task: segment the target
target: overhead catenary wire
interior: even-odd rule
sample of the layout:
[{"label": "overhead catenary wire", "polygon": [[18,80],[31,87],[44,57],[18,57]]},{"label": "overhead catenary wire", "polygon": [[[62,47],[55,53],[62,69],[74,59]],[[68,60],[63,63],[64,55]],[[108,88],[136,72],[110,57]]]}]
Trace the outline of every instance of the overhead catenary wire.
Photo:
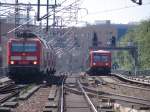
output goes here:
[{"label": "overhead catenary wire", "polygon": [[[7,14],[12,14],[7,16],[9,17],[10,16],[16,15],[14,14],[19,13],[15,11],[13,12],[10,10],[7,11],[2,13],[0,16],[3,16],[5,14],[6,15]],[[21,12],[22,11],[23,13],[23,10],[18,10]]]},{"label": "overhead catenary wire", "polygon": [[150,2],[143,4],[139,6],[139,5],[126,6],[124,7],[117,8],[105,10],[94,12],[89,13],[88,15],[93,15],[97,14],[106,13],[117,11],[118,11],[122,10],[136,7],[140,7],[148,5],[150,5]]},{"label": "overhead catenary wire", "polygon": [[65,2],[69,0],[65,0],[60,3],[61,5],[65,3]]},{"label": "overhead catenary wire", "polygon": [[[61,12],[64,10],[67,10],[68,7],[68,11],[69,10],[76,10],[76,7],[72,5],[75,3],[80,1],[81,0],[77,0],[74,2],[69,4],[69,6],[64,7],[57,11],[56,13]],[[51,15],[44,15],[44,19],[48,17],[49,16],[53,15],[50,10],[49,14]],[[66,3],[68,0],[65,0],[61,2],[62,5]],[[70,20],[69,16],[67,21],[70,21],[69,18]],[[24,4],[20,4],[18,5],[22,5]],[[72,13],[76,13],[74,12],[76,11],[72,12]],[[70,8],[72,9],[69,9]],[[74,8],[75,9],[73,9],[73,8]]]},{"label": "overhead catenary wire", "polygon": [[12,29],[7,32],[7,34],[11,33],[23,26],[32,21],[34,20],[32,19],[30,19],[30,20],[18,26],[17,27]]},{"label": "overhead catenary wire", "polygon": [[[60,9],[55,12],[56,13],[57,13],[71,6],[78,1],[81,1],[79,0],[76,1],[67,6]],[[49,13],[51,13],[51,10],[47,15],[46,13],[43,17],[42,16],[40,20],[45,19],[48,17],[52,16],[53,15]]]},{"label": "overhead catenary wire", "polygon": [[[4,11],[9,10],[15,7],[7,7],[9,8],[0,9],[0,11]],[[2,8],[2,7],[1,6],[1,8]]]},{"label": "overhead catenary wire", "polygon": [[[60,10],[59,8],[56,13],[60,13],[59,12],[61,13],[63,10],[67,10],[69,12],[70,10],[71,13],[75,13],[79,11],[79,4],[75,4],[81,0],[76,0],[76,1],[71,3],[67,6],[63,6]],[[22,27],[28,23],[28,22],[32,21],[32,19],[28,21],[23,23],[23,24],[20,25],[15,28],[9,30],[7,33],[8,34],[15,31],[16,30]],[[67,22],[68,20],[67,24],[69,25],[69,21],[73,21],[68,15]],[[68,50],[71,50],[73,47],[74,46],[69,46]],[[70,43],[73,43],[73,40],[72,40],[69,42],[66,43],[70,45]],[[64,36],[72,30],[70,28],[69,31],[66,32],[65,35],[62,36]],[[65,2],[69,0],[64,0],[63,4],[64,3],[63,5],[65,5]],[[74,19],[78,19],[76,17],[72,17]],[[63,48],[61,51],[61,53],[65,51],[63,51],[62,52]],[[46,19],[47,14],[45,17]],[[50,14],[52,13],[50,12],[49,12]]]},{"label": "overhead catenary wire", "polygon": [[5,12],[4,11],[1,15],[0,13],[0,16],[6,16],[6,14],[12,12],[10,10]]},{"label": "overhead catenary wire", "polygon": [[65,18],[64,20],[63,18],[63,23],[66,24],[68,24],[69,26],[70,22],[77,22],[78,20],[77,21],[78,17],[77,15],[79,11],[80,10],[84,8],[80,8],[80,4],[81,5],[79,2],[81,1],[82,3],[82,0],[77,0],[73,3],[75,4],[70,4],[66,7],[67,6],[63,6],[64,9],[60,11],[60,15],[58,16]]}]

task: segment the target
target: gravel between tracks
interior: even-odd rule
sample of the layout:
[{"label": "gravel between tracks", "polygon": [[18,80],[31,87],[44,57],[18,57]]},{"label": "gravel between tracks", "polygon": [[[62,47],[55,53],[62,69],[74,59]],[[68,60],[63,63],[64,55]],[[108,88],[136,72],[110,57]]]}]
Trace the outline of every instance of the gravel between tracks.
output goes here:
[{"label": "gravel between tracks", "polygon": [[42,87],[38,90],[38,91],[33,94],[28,100],[23,101],[19,101],[19,105],[15,110],[14,108],[13,112],[42,112],[43,109],[46,103],[47,101],[48,103],[48,96],[51,88],[49,87],[44,87],[46,88]]}]

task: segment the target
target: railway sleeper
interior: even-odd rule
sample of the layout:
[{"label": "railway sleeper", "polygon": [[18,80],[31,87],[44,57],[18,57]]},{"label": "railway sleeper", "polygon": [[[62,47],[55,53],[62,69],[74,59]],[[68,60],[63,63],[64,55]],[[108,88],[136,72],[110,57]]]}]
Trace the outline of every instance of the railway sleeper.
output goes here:
[{"label": "railway sleeper", "polygon": [[49,101],[51,102],[47,102],[45,105],[45,108],[57,108],[58,107],[58,103],[53,101]]},{"label": "railway sleeper", "polygon": [[54,100],[56,96],[57,90],[57,86],[55,85],[53,85],[50,91],[48,98],[48,100]]},{"label": "railway sleeper", "polygon": [[82,95],[83,93],[79,90],[78,90],[75,88],[70,88],[66,86],[64,87],[67,92],[69,91],[70,92],[78,95]]},{"label": "railway sleeper", "polygon": [[139,110],[150,110],[150,107],[140,107]]},{"label": "railway sleeper", "polygon": [[44,107],[43,112],[57,112],[57,109],[55,108],[45,108]]},{"label": "railway sleeper", "polygon": [[60,95],[60,88],[54,85],[53,85],[51,90],[53,91],[49,92],[52,94],[48,96],[50,97],[48,98],[49,100],[50,101],[46,103],[44,108],[43,111],[44,112],[57,112],[58,110],[58,106],[60,102],[59,103]]},{"label": "railway sleeper", "polygon": [[0,107],[0,112],[11,112],[11,108],[7,107]]},{"label": "railway sleeper", "polygon": [[44,112],[57,112],[58,108],[58,101],[50,101],[46,103],[44,108],[43,111]]},{"label": "railway sleeper", "polygon": [[85,86],[89,86],[88,80],[84,79],[80,79],[81,84]]},{"label": "railway sleeper", "polygon": [[35,86],[37,87],[34,87],[26,93],[20,96],[19,97],[20,100],[26,100],[27,99],[35,92],[41,87],[39,86]]},{"label": "railway sleeper", "polygon": [[18,106],[18,102],[10,101],[6,102],[1,105],[4,107],[16,108]]}]

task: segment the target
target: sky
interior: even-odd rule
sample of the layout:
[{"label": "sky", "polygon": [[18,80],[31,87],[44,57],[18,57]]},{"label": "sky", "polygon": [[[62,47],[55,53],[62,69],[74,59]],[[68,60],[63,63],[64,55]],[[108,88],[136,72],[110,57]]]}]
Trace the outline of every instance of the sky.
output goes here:
[{"label": "sky", "polygon": [[[142,20],[144,20],[150,18],[150,0],[143,0],[143,5],[140,6],[132,2],[130,1],[132,0],[81,0],[80,3],[79,19],[79,21],[87,22],[90,23],[94,23],[95,21],[106,20],[111,20],[112,23],[116,23],[121,24],[119,23],[126,24],[132,22],[138,22]],[[28,3],[28,2],[32,3],[36,3],[38,1],[36,0],[17,0],[20,2]],[[58,3],[62,3],[60,2],[65,1],[66,4],[75,1],[75,0],[57,0]],[[13,3],[16,1],[14,0],[0,0],[2,2]],[[41,0],[41,3],[46,3],[47,0]],[[44,9],[41,15],[44,15],[45,13]],[[52,2],[55,0],[50,0],[48,1]],[[79,0],[76,0],[77,1]]]},{"label": "sky", "polygon": [[150,18],[150,0],[143,0],[143,4],[144,5],[140,6],[132,2],[130,1],[132,0],[84,0],[82,7],[87,7],[88,11],[88,15],[83,18],[88,21],[92,21],[92,22],[96,20],[110,20],[115,23],[125,23],[134,22],[140,21],[145,19]]}]

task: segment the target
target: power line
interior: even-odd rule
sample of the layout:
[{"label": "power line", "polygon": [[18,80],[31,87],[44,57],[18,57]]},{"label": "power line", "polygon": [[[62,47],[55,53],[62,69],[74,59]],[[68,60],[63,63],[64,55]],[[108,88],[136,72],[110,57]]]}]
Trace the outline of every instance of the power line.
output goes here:
[{"label": "power line", "polygon": [[[127,6],[119,8],[111,9],[107,10],[103,10],[98,12],[89,13],[88,15],[92,15],[100,13],[104,13],[116,11],[127,9],[136,7],[140,7],[136,5],[132,5],[134,6]],[[143,6],[150,5],[150,2],[147,3],[142,5]]]},{"label": "power line", "polygon": [[[13,3],[0,3],[0,5],[5,5],[3,6],[7,5],[6,6],[10,5],[11,6],[15,6],[15,4]],[[27,3],[19,3],[17,5],[26,6],[30,5]],[[30,4],[32,6],[37,6],[39,4]],[[46,6],[48,5],[46,4],[40,4],[40,6]],[[53,5],[49,5],[47,6],[52,6]]]},{"label": "power line", "polygon": [[65,0],[60,3],[61,5],[65,3],[67,0]]},{"label": "power line", "polygon": [[[75,3],[81,0],[77,0],[77,1],[70,4],[69,6],[65,7],[62,8],[54,12],[57,13],[65,9],[69,8]],[[44,16],[39,19],[41,20],[46,19],[48,17],[52,16],[51,11],[49,13],[44,15]]]},{"label": "power line", "polygon": [[9,7],[7,8],[1,9],[0,11],[4,11],[9,10],[15,7]]},{"label": "power line", "polygon": [[7,34],[11,33],[25,25],[29,22],[30,22],[34,19],[31,19],[26,22],[12,29],[7,32]]}]

